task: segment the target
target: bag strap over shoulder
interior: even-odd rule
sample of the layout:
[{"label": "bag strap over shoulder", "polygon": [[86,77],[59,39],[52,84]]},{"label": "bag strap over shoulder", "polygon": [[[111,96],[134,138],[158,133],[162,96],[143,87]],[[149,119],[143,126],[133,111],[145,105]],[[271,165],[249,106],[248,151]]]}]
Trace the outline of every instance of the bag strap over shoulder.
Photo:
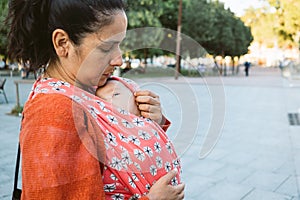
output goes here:
[{"label": "bag strap over shoulder", "polygon": [[[20,200],[21,198],[22,190],[18,188],[18,179],[19,175],[20,161],[20,156],[21,152],[20,147],[20,143],[19,141],[18,146],[16,162],[15,170],[14,183],[12,198],[12,200]],[[24,115],[22,115],[22,122],[24,118]],[[23,127],[20,127],[20,132],[22,128]]]},{"label": "bag strap over shoulder", "polygon": [[12,196],[12,200],[19,200],[21,199],[21,195],[22,191],[21,189],[18,189],[18,177],[19,173],[20,161],[20,142],[18,145],[18,149],[16,163],[15,171],[14,184],[13,192]]}]

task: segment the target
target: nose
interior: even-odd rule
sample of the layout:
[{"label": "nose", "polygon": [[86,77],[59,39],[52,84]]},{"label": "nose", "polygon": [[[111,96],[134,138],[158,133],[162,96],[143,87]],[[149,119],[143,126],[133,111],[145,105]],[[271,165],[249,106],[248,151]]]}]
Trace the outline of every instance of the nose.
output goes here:
[{"label": "nose", "polygon": [[115,54],[110,63],[111,66],[121,66],[123,63],[122,54],[121,50],[117,50],[119,51]]}]

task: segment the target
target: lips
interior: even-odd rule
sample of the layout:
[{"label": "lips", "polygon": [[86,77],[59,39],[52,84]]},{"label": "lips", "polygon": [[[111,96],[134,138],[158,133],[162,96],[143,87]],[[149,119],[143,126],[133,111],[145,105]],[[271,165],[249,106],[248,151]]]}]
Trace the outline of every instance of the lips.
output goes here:
[{"label": "lips", "polygon": [[101,76],[109,77],[113,74],[111,73],[106,73]]},{"label": "lips", "polygon": [[103,76],[109,77],[110,76],[113,74],[113,71],[109,71],[104,73],[103,72]]}]

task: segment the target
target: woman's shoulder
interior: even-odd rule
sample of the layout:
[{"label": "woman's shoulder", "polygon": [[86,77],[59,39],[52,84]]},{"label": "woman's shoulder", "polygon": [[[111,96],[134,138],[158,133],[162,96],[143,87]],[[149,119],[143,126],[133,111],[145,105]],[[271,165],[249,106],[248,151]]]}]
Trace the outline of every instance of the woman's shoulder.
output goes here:
[{"label": "woman's shoulder", "polygon": [[61,120],[60,124],[64,121],[65,121],[69,123],[70,121],[71,120],[75,118],[77,112],[78,113],[82,114],[84,112],[84,108],[70,99],[70,98],[63,95],[57,94],[37,94],[36,97],[26,102],[23,113],[26,119],[27,118],[42,120],[51,119],[57,121]]},{"label": "woman's shoulder", "polygon": [[25,105],[24,111],[29,110],[27,109],[33,110],[37,110],[42,112],[45,111],[49,111],[53,110],[54,112],[58,112],[64,110],[70,110],[70,106],[72,105],[72,101],[70,98],[63,95],[57,94],[38,94],[32,99],[27,101]]},{"label": "woman's shoulder", "polygon": [[[25,106],[23,113],[22,129],[30,131],[34,129],[40,129],[43,127],[47,127],[46,130],[49,131],[49,127],[51,127],[50,129],[60,130],[60,132],[65,131],[71,133],[82,133],[84,136],[86,132],[90,134],[90,135],[94,135],[94,133],[99,133],[100,131],[95,121],[90,114],[84,108],[84,107],[73,101],[68,97],[58,94],[39,94],[33,99],[28,101]],[[78,137],[78,134],[74,134],[74,136]]]}]

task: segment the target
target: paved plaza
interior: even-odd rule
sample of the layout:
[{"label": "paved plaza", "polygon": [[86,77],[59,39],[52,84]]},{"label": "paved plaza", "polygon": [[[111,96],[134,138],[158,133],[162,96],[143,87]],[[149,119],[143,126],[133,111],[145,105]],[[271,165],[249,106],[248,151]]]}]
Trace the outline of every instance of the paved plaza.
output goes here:
[{"label": "paved plaza", "polygon": [[[182,178],[186,185],[186,200],[300,200],[300,125],[290,125],[288,113],[300,113],[300,80],[282,78],[281,73],[278,69],[252,67],[250,71],[250,76],[246,78],[242,72],[236,76],[197,78],[180,78],[176,80],[170,77],[164,78],[148,78],[135,80],[144,88],[152,89],[160,95],[165,114],[169,117],[173,124],[168,131],[181,158],[183,169]],[[6,200],[11,199],[11,193],[13,186],[13,180],[17,146],[21,118],[7,115],[16,104],[16,92],[14,81],[21,78],[7,76],[7,81],[5,88],[10,104],[5,103],[4,97],[0,93],[0,200]],[[31,87],[29,84],[20,85],[20,103],[24,104]]]}]

